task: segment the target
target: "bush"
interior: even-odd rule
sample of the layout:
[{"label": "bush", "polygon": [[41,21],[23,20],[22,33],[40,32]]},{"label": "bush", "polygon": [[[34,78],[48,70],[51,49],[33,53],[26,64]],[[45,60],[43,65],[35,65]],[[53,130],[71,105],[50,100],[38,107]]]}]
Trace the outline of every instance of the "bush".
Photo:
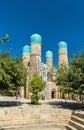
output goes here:
[{"label": "bush", "polygon": [[7,90],[2,90],[2,92],[0,92],[0,95],[5,96],[13,96],[13,93],[11,92],[5,91]]},{"label": "bush", "polygon": [[31,97],[31,103],[35,105],[39,105],[38,104],[40,97],[38,93],[33,93]]},{"label": "bush", "polygon": [[37,74],[33,74],[30,78],[28,84],[28,89],[32,94],[31,99],[31,103],[35,105],[38,104],[40,97],[39,96],[39,92],[40,92],[44,89],[45,85],[42,79],[42,77],[41,77]]}]

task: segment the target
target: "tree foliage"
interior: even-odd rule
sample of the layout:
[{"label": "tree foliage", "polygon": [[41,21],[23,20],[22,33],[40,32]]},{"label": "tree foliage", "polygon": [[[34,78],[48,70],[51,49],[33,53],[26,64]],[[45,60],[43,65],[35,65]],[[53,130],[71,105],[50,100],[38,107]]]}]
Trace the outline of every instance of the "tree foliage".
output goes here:
[{"label": "tree foliage", "polygon": [[32,94],[31,99],[31,103],[34,104],[38,104],[39,100],[39,92],[41,92],[44,88],[44,83],[42,79],[43,78],[38,75],[38,74],[34,74],[34,76],[33,74],[29,81],[29,87],[28,85],[29,89],[29,90]]},{"label": "tree foliage", "polygon": [[1,39],[0,37],[0,42],[3,43],[8,42],[6,41],[10,41],[10,38],[8,34],[6,33]]},{"label": "tree foliage", "polygon": [[62,90],[60,91],[71,93],[84,94],[84,53],[80,53],[73,55],[73,56],[70,61],[68,69],[66,65],[62,64],[57,70],[56,79],[57,85],[61,86],[59,88]]},{"label": "tree foliage", "polygon": [[3,90],[7,91],[14,90],[18,90],[24,83],[24,79],[26,75],[27,74],[25,69],[22,63],[22,61],[21,57],[17,56],[15,58],[11,58],[9,52],[10,51],[6,51],[4,52],[0,52],[0,90],[3,91],[1,90],[5,91]]},{"label": "tree foliage", "polygon": [[59,87],[59,91],[61,91],[67,93],[71,92],[73,90],[68,86],[70,86],[68,76],[69,76],[68,73],[69,75],[69,70],[67,66],[66,67],[66,63],[65,65],[64,63],[60,65],[57,70],[56,77],[56,83]]},{"label": "tree foliage", "polygon": [[70,77],[69,77],[72,81],[71,87],[73,88],[76,93],[84,94],[84,53],[82,52],[83,53],[79,53],[73,56],[73,57],[70,61]]}]

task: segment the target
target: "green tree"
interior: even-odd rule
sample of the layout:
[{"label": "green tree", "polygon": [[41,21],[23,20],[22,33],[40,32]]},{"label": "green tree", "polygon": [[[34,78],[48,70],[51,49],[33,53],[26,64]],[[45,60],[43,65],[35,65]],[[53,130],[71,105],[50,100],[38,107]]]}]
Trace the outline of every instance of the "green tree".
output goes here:
[{"label": "green tree", "polygon": [[1,39],[0,37],[0,42],[3,43],[8,42],[6,41],[10,41],[10,38],[8,34],[6,33]]},{"label": "green tree", "polygon": [[43,78],[38,75],[38,74],[34,74],[34,76],[33,74],[29,81],[29,90],[32,94],[31,99],[31,103],[34,104],[38,104],[39,102],[39,97],[40,99],[39,92],[40,92],[44,89],[44,85],[45,87],[43,80],[41,79]]},{"label": "green tree", "polygon": [[84,52],[73,55],[72,59],[70,61],[70,74],[69,78],[71,79],[71,86],[75,93],[82,94],[84,94],[84,53],[82,53]]},{"label": "green tree", "polygon": [[9,92],[10,90],[14,90],[18,91],[19,89],[24,83],[25,78],[27,74],[26,71],[25,67],[23,66],[21,57],[17,56],[15,58],[11,58],[9,52],[10,51],[6,51],[4,52],[0,52],[0,89],[2,93],[4,91]]},{"label": "green tree", "polygon": [[63,63],[59,68],[58,66],[56,77],[56,81],[57,85],[61,86],[59,87],[61,90],[61,91],[70,93],[83,94],[84,94],[84,55],[83,53],[79,53],[74,55],[73,56],[70,61],[68,69]]},{"label": "green tree", "polygon": [[60,65],[57,70],[56,75],[56,83],[59,87],[58,90],[66,93],[70,93],[72,90],[69,85],[69,78],[68,80],[69,73],[69,69],[64,63]]}]

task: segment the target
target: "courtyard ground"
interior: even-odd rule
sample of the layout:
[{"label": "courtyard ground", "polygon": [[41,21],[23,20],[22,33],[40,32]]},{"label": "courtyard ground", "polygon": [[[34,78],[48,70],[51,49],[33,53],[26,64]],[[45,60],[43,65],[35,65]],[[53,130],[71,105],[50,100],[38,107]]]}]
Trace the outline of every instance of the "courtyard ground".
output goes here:
[{"label": "courtyard ground", "polygon": [[[65,128],[59,128],[59,126],[66,124],[67,120],[68,122],[70,118],[72,112],[77,110],[78,111],[82,111],[84,114],[84,104],[83,104],[80,102],[75,101],[71,100],[57,99],[45,100],[41,100],[39,101],[39,105],[32,105],[30,101],[31,100],[23,99],[25,98],[7,97],[0,97],[0,123],[2,128],[3,128],[7,125],[12,127],[13,125],[14,127],[18,125],[19,125],[19,127],[18,129],[16,128],[16,130],[32,130],[36,130],[40,122],[41,127],[40,125],[38,129],[38,130],[42,130],[42,127],[45,130],[65,130]],[[31,123],[31,125],[30,127],[33,129],[27,129]],[[26,125],[27,123],[28,127],[25,127],[24,129],[24,125]],[[32,127],[32,123],[35,126],[33,127]],[[45,126],[44,128],[42,124],[46,125]],[[55,124],[54,126],[53,124],[54,122]],[[61,119],[61,123],[60,121]],[[22,124],[23,122],[23,126]],[[51,126],[53,125],[53,127]],[[48,129],[47,127],[48,125]],[[12,130],[11,128],[10,130]],[[47,123],[49,124],[46,124]]]},{"label": "courtyard ground", "polygon": [[[61,108],[64,109],[76,110],[79,109],[84,110],[84,103],[75,101],[76,100],[72,100],[58,99],[53,99],[47,100],[48,99],[44,100],[40,100],[39,103],[40,105],[45,104],[49,106],[50,106],[61,109]],[[4,107],[8,106],[6,107],[14,106],[18,106],[23,104],[27,104],[32,105],[30,100],[28,99],[17,97],[19,98],[6,96],[1,96],[0,99],[0,107]]]}]

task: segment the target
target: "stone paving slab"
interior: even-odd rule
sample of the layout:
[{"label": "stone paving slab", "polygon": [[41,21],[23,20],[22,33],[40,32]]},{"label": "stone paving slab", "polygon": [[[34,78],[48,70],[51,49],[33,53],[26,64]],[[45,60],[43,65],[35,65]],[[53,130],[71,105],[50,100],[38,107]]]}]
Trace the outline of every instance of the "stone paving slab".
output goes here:
[{"label": "stone paving slab", "polygon": [[[49,128],[37,129],[27,129],[29,128],[25,129],[26,128],[20,129],[22,128],[18,129],[13,129],[16,130],[68,130],[66,129],[65,129],[61,128],[63,129],[57,128],[55,128],[51,127],[53,128]],[[8,130],[13,130],[11,129],[7,129]],[[0,129],[0,130],[4,130],[4,129]],[[5,129],[5,130],[6,130],[6,129]]]},{"label": "stone paving slab", "polygon": [[[63,129],[57,128],[55,128],[51,127],[53,128],[49,128],[37,129],[29,129],[31,130],[67,130],[65,129],[61,128]],[[28,129],[24,129],[27,130],[28,130]]]}]

